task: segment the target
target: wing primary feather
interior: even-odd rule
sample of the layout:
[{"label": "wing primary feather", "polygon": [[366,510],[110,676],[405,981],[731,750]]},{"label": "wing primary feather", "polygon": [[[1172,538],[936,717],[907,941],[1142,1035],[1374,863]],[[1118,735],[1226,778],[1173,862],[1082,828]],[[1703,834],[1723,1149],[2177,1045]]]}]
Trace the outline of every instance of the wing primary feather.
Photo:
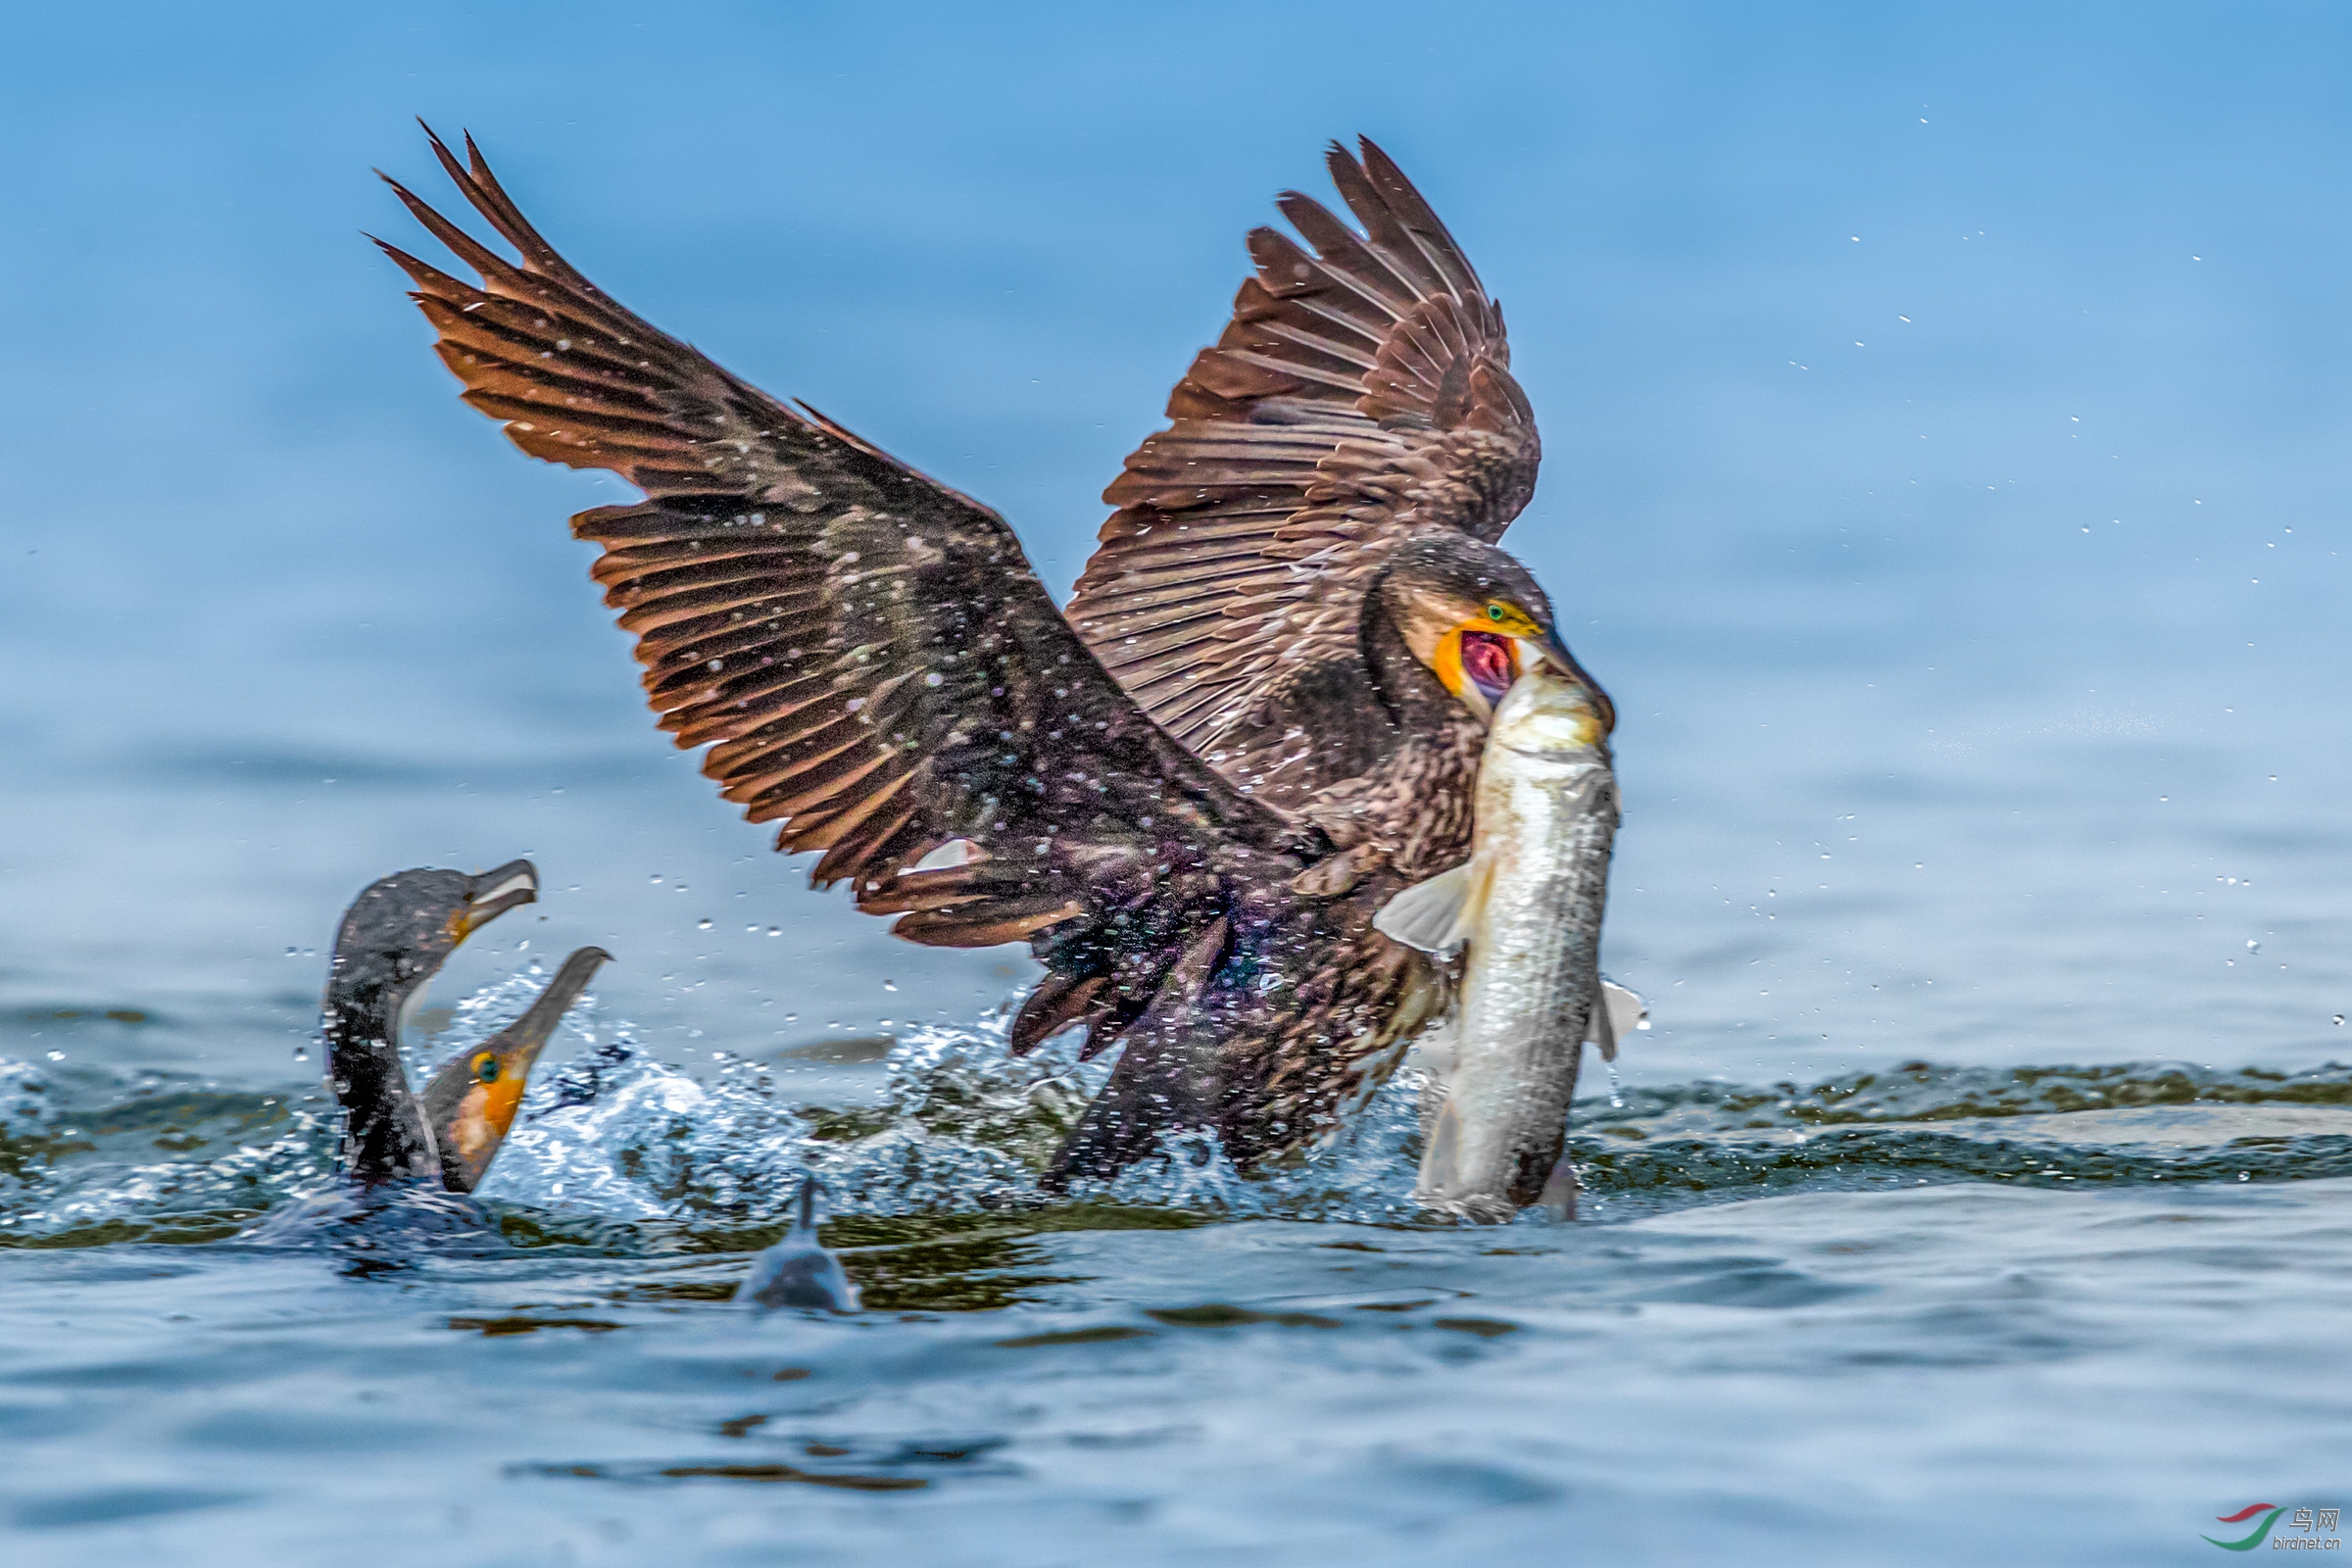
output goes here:
[{"label": "wing primary feather", "polygon": [[[1168,398],[1170,426],[1146,438],[1102,496],[1114,508],[1067,610],[1073,623],[1146,710],[1189,744],[1205,744],[1274,699],[1298,673],[1353,658],[1364,590],[1391,553],[1418,530],[1448,526],[1492,544],[1531,495],[1541,450],[1525,396],[1511,375],[1501,318],[1444,222],[1382,148],[1361,138],[1356,155],[1335,141],[1326,157],[1333,181],[1361,233],[1312,197],[1287,190],[1275,202],[1300,237],[1263,226],[1247,237],[1256,275],[1244,281],[1219,343],[1200,354]],[[1219,765],[1262,781],[1272,760],[1242,746]],[[1279,780],[1265,797],[1297,807],[1294,785]],[[1250,570],[1249,552],[1270,569]]]},{"label": "wing primary feather", "polygon": [[[897,932],[914,942],[969,948],[1028,939],[1059,987],[1067,1017],[1097,1023],[1105,1042],[1143,1006],[1100,971],[1105,951],[1144,973],[1176,967],[1264,871],[1330,854],[1322,834],[1247,796],[1147,717],[1054,606],[1013,534],[993,512],[903,464],[810,406],[780,403],[626,311],[565,263],[506,192],[469,135],[463,160],[427,128],[434,157],[459,193],[521,260],[510,260],[388,176],[402,206],[476,278],[470,282],[378,240],[408,280],[465,395],[528,454],[572,466],[609,468],[647,493],[642,501],[578,514],[572,531],[604,551],[593,574],[636,647],[654,712],[750,820],[778,820],[778,850],[814,853],[813,883],[855,882],[860,907],[898,917]],[[1255,337],[1313,360],[1326,377],[1372,351],[1288,322]],[[898,873],[945,841],[965,841],[980,858],[940,880]],[[1312,476],[1316,444],[1294,440],[1261,489],[1288,494]],[[1240,477],[1277,442],[1242,445],[1215,461]],[[1295,379],[1287,360],[1272,368],[1237,362],[1246,387]],[[1155,855],[1193,868],[1180,877],[1132,876]],[[1228,525],[1264,532],[1285,515],[1278,510]],[[1218,471],[1221,505],[1247,506]]]}]

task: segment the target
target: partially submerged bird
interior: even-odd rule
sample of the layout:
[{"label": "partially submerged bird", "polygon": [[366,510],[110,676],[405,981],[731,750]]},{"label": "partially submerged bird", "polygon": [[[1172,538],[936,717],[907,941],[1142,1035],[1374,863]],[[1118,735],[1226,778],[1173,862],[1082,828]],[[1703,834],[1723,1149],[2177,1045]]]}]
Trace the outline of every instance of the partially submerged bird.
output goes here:
[{"label": "partially submerged bird", "polygon": [[509,1131],[532,1068],[560,1020],[610,954],[592,947],[571,954],[534,1004],[498,1034],[441,1065],[421,1095],[412,1093],[398,1048],[401,1028],[422,1001],[427,985],[465,938],[511,908],[536,901],[537,873],[528,860],[516,860],[480,875],[421,868],[389,875],[367,888],[347,910],[338,930],[322,1010],[327,1075],[346,1116],[337,1161],[346,1178],[364,1186],[416,1181],[464,1194],[477,1187]]},{"label": "partially submerged bird", "polygon": [[796,1223],[776,1244],[757,1254],[751,1274],[738,1288],[734,1299],[761,1308],[801,1307],[852,1314],[861,1309],[858,1294],[837,1257],[818,1241],[814,1213],[819,1185],[814,1175],[805,1175],[798,1197]]},{"label": "partially submerged bird", "polygon": [[592,572],[636,642],[649,700],[680,747],[710,746],[703,767],[753,821],[778,821],[780,851],[820,851],[813,883],[851,882],[858,906],[919,944],[973,948],[1025,939],[1048,972],[1012,1024],[1016,1052],[1084,1024],[1090,1053],[1125,1045],[1112,1078],[1046,1172],[1047,1185],[1113,1174],[1178,1128],[1213,1127],[1245,1165],[1317,1137],[1395,1065],[1411,1034],[1449,1004],[1447,967],[1374,931],[1371,917],[1395,893],[1464,858],[1485,721],[1518,674],[1544,663],[1609,707],[1561,643],[1544,594],[1494,542],[1531,495],[1539,445],[1494,305],[1438,218],[1377,146],[1328,159],[1360,234],[1302,195],[1281,199],[1312,252],[1267,228],[1250,236],[1259,275],[1243,286],[1231,326],[1175,389],[1171,428],[1144,443],[1106,496],[1119,508],[1064,619],[1002,518],[808,409],[775,400],[621,308],[555,252],[502,189],[468,137],[463,164],[435,137],[432,150],[464,198],[520,256],[503,258],[394,182],[408,209],[478,277],[467,283],[390,245],[469,401],[532,457],[618,473],[646,499],[580,514],[572,528],[605,549]]}]

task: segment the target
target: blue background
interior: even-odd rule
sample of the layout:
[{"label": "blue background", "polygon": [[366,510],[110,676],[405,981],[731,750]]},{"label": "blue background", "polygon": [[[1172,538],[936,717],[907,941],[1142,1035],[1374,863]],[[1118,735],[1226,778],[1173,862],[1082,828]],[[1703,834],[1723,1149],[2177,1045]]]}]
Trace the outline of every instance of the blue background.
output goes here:
[{"label": "blue background", "polygon": [[2344,428],[2351,397],[2344,13],[2331,6],[412,6],[364,15],[308,6],[21,8],[0,72],[0,417],[10,481],[0,512],[0,1028],[61,1039],[58,1010],[142,1007],[152,1022],[80,1030],[74,1051],[278,1075],[314,1005],[325,934],[351,892],[397,865],[540,858],[545,922],[501,926],[454,984],[587,940],[620,955],[602,991],[672,1052],[767,1047],[993,1004],[1027,971],[1018,953],[921,954],[808,891],[653,729],[564,516],[622,488],[524,460],[456,396],[393,270],[360,235],[420,239],[369,166],[447,195],[412,116],[475,133],[521,205],[577,265],[649,318],[1004,511],[1057,595],[1082,565],[1111,478],[1245,273],[1241,238],[1286,185],[1322,193],[1327,138],[1373,134],[1425,189],[1504,305],[1547,450],[1542,489],[1508,540],[1547,583],[1574,647],[1618,696],[1628,804],[1610,962],[1658,1005],[1634,1074],[1760,1076],[1887,1060],[2320,1059],[2346,1005]]}]

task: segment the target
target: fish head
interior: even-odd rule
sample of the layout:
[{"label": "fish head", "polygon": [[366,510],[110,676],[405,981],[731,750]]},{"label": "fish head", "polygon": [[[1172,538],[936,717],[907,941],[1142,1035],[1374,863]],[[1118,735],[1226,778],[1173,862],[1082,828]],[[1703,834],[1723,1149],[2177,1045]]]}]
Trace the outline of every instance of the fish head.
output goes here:
[{"label": "fish head", "polygon": [[1535,664],[1514,681],[1497,705],[1491,722],[1489,745],[1530,755],[1550,756],[1605,752],[1614,717],[1606,698],[1578,671],[1572,675],[1549,662]]}]

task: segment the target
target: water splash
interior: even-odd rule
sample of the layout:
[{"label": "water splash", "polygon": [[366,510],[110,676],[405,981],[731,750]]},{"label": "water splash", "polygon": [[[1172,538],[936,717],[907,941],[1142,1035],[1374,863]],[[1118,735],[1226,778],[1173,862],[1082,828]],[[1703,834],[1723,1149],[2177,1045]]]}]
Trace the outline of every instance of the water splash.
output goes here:
[{"label": "water splash", "polygon": [[[1409,1197],[1420,1152],[1418,1071],[1401,1068],[1324,1145],[1244,1175],[1209,1132],[1168,1135],[1154,1157],[1057,1200],[1038,1194],[1034,1178],[1110,1072],[1106,1061],[1081,1062],[1075,1033],[1017,1059],[1007,1051],[1008,1008],[972,1025],[912,1028],[891,1044],[878,1089],[864,1104],[805,1104],[774,1065],[730,1057],[700,1078],[656,1057],[626,1022],[604,1019],[590,997],[560,1027],[554,1065],[534,1078],[514,1132],[479,1195],[520,1239],[626,1249],[650,1244],[730,1251],[773,1239],[804,1171],[826,1182],[842,1221],[1001,1214],[1033,1225],[1075,1205],[1093,1212],[1430,1223]],[[1990,1069],[1914,1062],[1886,1072],[1761,1087],[1711,1080],[1627,1090],[1612,1070],[1606,1094],[1578,1102],[1569,1147],[1598,1218],[1804,1187],[1957,1182],[2278,1180],[2352,1172],[2352,1067],[2227,1072],[2168,1063]],[[334,1105],[318,1085],[275,1096],[223,1093],[186,1079],[0,1061],[0,1245],[59,1245],[126,1239],[207,1240],[236,1233],[256,1215],[331,1191]],[[538,964],[468,995],[411,1065],[417,1072],[489,1037],[546,983]],[[2157,1138],[2131,1117],[2186,1120]]]}]

